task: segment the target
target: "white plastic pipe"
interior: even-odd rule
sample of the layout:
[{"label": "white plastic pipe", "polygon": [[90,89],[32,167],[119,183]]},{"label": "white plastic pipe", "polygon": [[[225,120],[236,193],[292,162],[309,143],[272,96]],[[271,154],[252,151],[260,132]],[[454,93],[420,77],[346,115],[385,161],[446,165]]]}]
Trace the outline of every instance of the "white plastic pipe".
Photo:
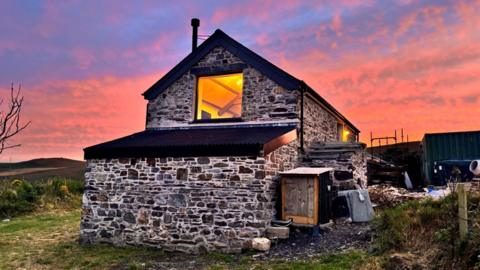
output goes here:
[{"label": "white plastic pipe", "polygon": [[475,175],[480,175],[480,160],[473,160],[470,164],[469,168],[471,172]]}]

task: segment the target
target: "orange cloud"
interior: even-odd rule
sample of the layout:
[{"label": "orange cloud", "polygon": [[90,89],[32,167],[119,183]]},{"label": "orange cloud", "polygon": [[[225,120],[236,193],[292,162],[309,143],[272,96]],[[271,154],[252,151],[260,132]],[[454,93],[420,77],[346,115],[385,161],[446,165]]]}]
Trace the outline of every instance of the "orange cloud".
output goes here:
[{"label": "orange cloud", "polygon": [[[392,135],[394,129],[404,128],[409,135],[409,140],[420,140],[425,132],[440,132],[458,130],[479,130],[480,126],[475,120],[480,114],[480,99],[476,97],[480,94],[480,50],[479,19],[477,15],[469,11],[480,7],[478,3],[468,8],[461,4],[455,8],[461,16],[461,22],[446,25],[440,18],[445,9],[432,7],[425,8],[406,15],[397,28],[381,27],[367,39],[368,50],[350,52],[345,52],[337,58],[315,49],[304,51],[294,59],[279,58],[281,66],[302,78],[357,125],[362,131],[361,140],[368,141],[370,130],[379,135]],[[425,29],[415,26],[416,33],[406,37],[408,42],[395,40],[402,34],[410,31],[417,20],[427,24]],[[389,40],[385,37],[392,37],[396,47],[383,47],[383,45],[374,45],[373,40]],[[461,32],[460,36],[455,34]]]},{"label": "orange cloud", "polygon": [[[96,79],[57,81],[49,81],[37,86],[23,85],[25,101],[22,119],[32,121],[31,125],[10,143],[21,143],[22,147],[9,150],[5,152],[0,156],[2,160],[22,160],[36,157],[63,156],[78,159],[83,159],[82,148],[145,129],[146,102],[140,94],[159,78],[159,74],[127,78],[109,77],[104,77]],[[7,89],[2,89],[1,94],[7,94]]]}]

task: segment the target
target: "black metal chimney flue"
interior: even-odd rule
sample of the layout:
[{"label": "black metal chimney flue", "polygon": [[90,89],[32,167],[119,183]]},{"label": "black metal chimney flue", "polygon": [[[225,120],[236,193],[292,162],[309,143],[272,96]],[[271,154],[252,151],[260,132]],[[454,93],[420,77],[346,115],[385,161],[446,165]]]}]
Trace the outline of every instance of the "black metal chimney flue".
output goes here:
[{"label": "black metal chimney flue", "polygon": [[192,33],[192,51],[193,51],[197,48],[198,32],[198,28],[200,24],[200,20],[197,18],[193,18],[191,19]]}]

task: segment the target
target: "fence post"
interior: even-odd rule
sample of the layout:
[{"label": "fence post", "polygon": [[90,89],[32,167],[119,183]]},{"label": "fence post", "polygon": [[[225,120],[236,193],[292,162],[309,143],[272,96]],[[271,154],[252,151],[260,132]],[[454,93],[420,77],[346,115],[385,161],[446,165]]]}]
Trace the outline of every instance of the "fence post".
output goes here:
[{"label": "fence post", "polygon": [[458,183],[456,186],[457,193],[458,197],[458,216],[459,228],[460,236],[461,240],[465,239],[468,233],[468,215],[467,194],[468,190],[469,192],[470,187],[470,183]]}]

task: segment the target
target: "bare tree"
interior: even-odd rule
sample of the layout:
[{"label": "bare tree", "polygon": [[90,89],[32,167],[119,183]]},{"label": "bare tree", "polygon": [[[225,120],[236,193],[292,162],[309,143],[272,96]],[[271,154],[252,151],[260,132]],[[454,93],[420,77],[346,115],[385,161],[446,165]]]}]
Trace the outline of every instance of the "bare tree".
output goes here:
[{"label": "bare tree", "polygon": [[[20,122],[21,111],[23,103],[23,96],[20,95],[21,91],[21,86],[19,85],[17,91],[14,88],[13,82],[10,91],[10,101],[5,111],[0,111],[0,154],[5,150],[10,148],[19,147],[21,144],[8,145],[7,142],[11,138],[26,128],[31,122],[29,121],[25,124],[22,125]],[[3,98],[0,98],[0,106],[2,106],[4,101]]]}]

